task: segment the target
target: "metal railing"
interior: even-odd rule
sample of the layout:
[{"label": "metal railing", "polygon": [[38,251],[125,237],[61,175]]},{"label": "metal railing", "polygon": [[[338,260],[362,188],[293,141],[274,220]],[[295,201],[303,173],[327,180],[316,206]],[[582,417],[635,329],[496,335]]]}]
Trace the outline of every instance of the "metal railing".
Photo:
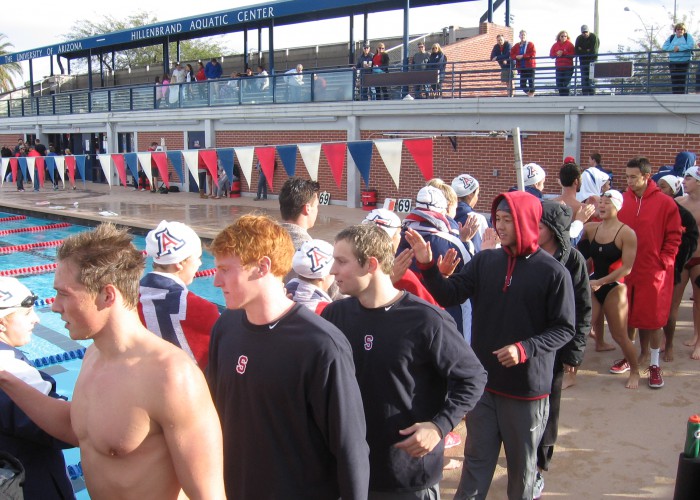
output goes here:
[{"label": "metal railing", "polygon": [[[295,74],[282,74],[211,80],[162,86],[152,84],[73,91],[0,101],[0,117],[18,117],[166,109],[360,100],[361,96],[372,100],[372,92],[360,92],[363,73],[353,68],[319,69],[301,73],[301,81],[297,80]],[[515,69],[510,72],[505,82],[501,80],[501,70],[497,63],[487,60],[448,63],[436,89],[423,89],[419,86],[389,88],[390,99],[430,97],[453,98],[512,96],[527,95],[519,89],[520,76]],[[684,93],[700,92],[700,61],[691,60],[684,85],[673,87],[666,52],[601,53],[596,63],[633,62],[631,75],[626,77],[601,78],[595,79],[595,91],[599,94],[659,94],[680,91]],[[559,95],[554,60],[549,57],[538,57],[534,77],[536,95]],[[570,96],[584,94],[579,63],[575,58],[573,72],[567,88]],[[411,70],[400,65],[389,66],[390,72]]]}]

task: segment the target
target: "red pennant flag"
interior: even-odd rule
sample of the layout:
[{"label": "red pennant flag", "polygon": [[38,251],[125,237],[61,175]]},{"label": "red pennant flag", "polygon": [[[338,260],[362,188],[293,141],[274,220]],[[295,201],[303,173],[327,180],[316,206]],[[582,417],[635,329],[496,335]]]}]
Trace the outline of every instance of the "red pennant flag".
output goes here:
[{"label": "red pennant flag", "polygon": [[69,182],[72,187],[75,187],[75,183],[76,161],[75,156],[71,155],[67,155],[65,158],[65,164],[67,168],[69,177]]},{"label": "red pennant flag", "polygon": [[273,190],[274,163],[275,159],[275,147],[256,147],[255,152],[261,165],[261,168],[267,181],[270,190]]},{"label": "red pennant flag", "polygon": [[127,187],[126,167],[124,157],[122,154],[112,154],[111,157],[116,167],[120,181],[123,186]]},{"label": "red pennant flag", "polygon": [[12,174],[12,178],[15,183],[17,182],[18,176],[18,159],[15,157],[11,158],[10,159],[10,165]]},{"label": "red pennant flag", "polygon": [[212,177],[214,185],[218,185],[217,155],[216,150],[200,150],[199,153],[201,159],[203,160],[206,167]]},{"label": "red pennant flag", "polygon": [[[152,152],[151,155],[152,161],[155,161],[160,177],[165,186],[169,188],[169,182],[168,165],[167,154],[164,152]],[[156,185],[151,188],[155,189]]]},{"label": "red pennant flag", "polygon": [[342,177],[347,145],[346,143],[328,143],[321,146],[330,166],[332,174],[339,189],[341,187]]},{"label": "red pennant flag", "polygon": [[41,187],[43,190],[45,179],[45,160],[43,156],[38,156],[35,160],[35,165],[38,173],[40,189]]},{"label": "red pennant flag", "polygon": [[433,178],[433,139],[405,139],[404,143],[411,154],[425,180],[427,181]]}]

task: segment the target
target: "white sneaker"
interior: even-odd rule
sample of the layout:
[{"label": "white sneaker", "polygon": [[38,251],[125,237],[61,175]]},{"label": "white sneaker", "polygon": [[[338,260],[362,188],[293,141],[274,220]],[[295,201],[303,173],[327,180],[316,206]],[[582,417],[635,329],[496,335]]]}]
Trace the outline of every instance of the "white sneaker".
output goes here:
[{"label": "white sneaker", "polygon": [[538,500],[542,495],[544,488],[544,482],[542,474],[539,472],[537,472],[534,486],[533,495],[533,500]]}]

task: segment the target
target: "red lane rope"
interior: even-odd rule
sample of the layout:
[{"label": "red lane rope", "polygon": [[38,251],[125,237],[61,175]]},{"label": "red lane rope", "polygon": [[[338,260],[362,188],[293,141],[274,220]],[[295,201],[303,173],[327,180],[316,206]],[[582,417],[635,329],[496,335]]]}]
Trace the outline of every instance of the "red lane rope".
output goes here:
[{"label": "red lane rope", "polygon": [[201,277],[205,277],[214,275],[216,272],[216,268],[211,268],[213,269],[208,269],[199,271],[195,273],[195,278]]},{"label": "red lane rope", "polygon": [[0,254],[5,254],[17,251],[24,251],[36,248],[41,248],[58,246],[62,244],[64,240],[56,240],[52,241],[49,241],[18,245],[4,247],[0,247]]},{"label": "red lane rope", "polygon": [[18,215],[16,216],[10,216],[2,218],[0,218],[0,222],[7,222],[14,221],[23,220],[27,218],[27,216],[23,215]]},{"label": "red lane rope", "polygon": [[57,265],[55,262],[50,264],[40,265],[14,269],[5,270],[0,272],[0,276],[30,275],[31,274],[41,274],[49,272],[52,272],[56,269]]},{"label": "red lane rope", "polygon": [[72,224],[66,223],[56,223],[58,224],[53,224],[42,226],[19,228],[12,229],[0,231],[0,236],[2,236],[16,233],[29,232],[38,232],[46,230],[69,227]]}]

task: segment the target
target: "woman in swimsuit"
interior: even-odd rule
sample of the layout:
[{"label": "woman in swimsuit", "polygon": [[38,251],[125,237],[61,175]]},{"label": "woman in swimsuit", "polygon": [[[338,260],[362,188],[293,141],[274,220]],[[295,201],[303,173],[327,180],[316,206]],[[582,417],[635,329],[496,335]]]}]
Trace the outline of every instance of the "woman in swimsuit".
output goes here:
[{"label": "woman in swimsuit", "polygon": [[[629,360],[629,364],[617,367],[623,363],[615,363],[610,373],[621,373],[630,372],[626,387],[632,389],[637,389],[639,380],[639,369],[634,347],[627,335],[627,323],[628,305],[625,285],[617,281],[630,273],[636,254],[637,242],[636,235],[632,229],[619,221],[617,217],[618,210],[622,207],[622,194],[615,190],[608,190],[601,196],[598,206],[601,222],[590,222],[585,225],[579,249],[585,257],[593,262],[594,269],[590,282],[592,292],[593,322],[603,314],[613,338],[621,348],[625,359]],[[621,265],[611,270],[611,266],[621,260]]]}]

